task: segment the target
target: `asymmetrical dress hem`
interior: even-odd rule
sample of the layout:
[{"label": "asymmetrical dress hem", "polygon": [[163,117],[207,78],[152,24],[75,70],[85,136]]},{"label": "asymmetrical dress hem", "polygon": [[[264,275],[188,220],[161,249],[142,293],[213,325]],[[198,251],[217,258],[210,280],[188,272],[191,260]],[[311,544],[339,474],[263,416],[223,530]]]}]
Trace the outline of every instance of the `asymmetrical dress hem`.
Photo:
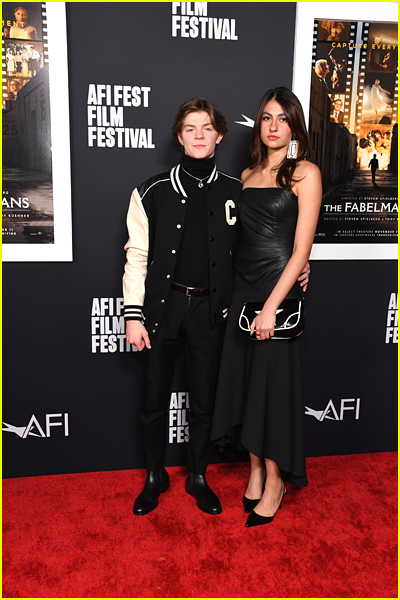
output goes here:
[{"label": "asymmetrical dress hem", "polygon": [[[238,321],[244,302],[253,301],[265,301],[275,286],[292,253],[298,211],[297,196],[281,188],[245,188],[240,198],[239,209],[241,236],[234,262],[235,272],[235,286],[229,313],[220,368],[211,437],[215,443],[223,446],[230,443],[241,445],[257,457],[273,459],[280,468],[284,481],[301,486],[308,486],[305,461],[304,418],[305,393],[304,378],[304,333],[290,340],[274,339],[259,341],[252,339],[239,328]],[[297,297],[303,295],[297,282],[287,296]]]}]

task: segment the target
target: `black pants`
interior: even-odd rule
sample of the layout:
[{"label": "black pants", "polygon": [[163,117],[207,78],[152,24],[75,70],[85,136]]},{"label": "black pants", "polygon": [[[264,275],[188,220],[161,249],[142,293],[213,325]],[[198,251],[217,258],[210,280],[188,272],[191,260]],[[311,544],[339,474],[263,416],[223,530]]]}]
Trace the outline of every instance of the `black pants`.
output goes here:
[{"label": "black pants", "polygon": [[168,298],[164,316],[157,336],[151,339],[151,350],[145,349],[144,386],[144,397],[141,413],[147,469],[156,470],[164,466],[168,429],[169,408],[172,382],[176,362],[181,342],[185,340],[185,353],[190,403],[190,409],[188,418],[190,438],[188,445],[187,462],[188,471],[198,474],[204,474],[208,464],[210,448],[210,433],[217,379],[225,329],[225,323],[212,329],[211,324],[209,297],[190,297],[178,291],[171,290]]}]

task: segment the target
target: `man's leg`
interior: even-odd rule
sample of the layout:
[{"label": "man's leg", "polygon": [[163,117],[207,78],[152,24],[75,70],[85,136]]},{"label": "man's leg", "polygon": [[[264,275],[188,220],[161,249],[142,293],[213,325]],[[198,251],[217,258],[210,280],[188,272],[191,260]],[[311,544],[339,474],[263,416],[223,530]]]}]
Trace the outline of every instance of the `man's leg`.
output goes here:
[{"label": "man's leg", "polygon": [[190,401],[189,424],[190,439],[188,447],[187,461],[188,475],[186,490],[194,496],[200,509],[211,514],[217,514],[222,511],[218,498],[207,485],[205,475],[211,448],[210,439],[211,427],[220,360],[225,330],[225,323],[212,329],[211,325],[209,298],[192,298],[192,305],[186,327],[186,339],[185,346],[189,397]]},{"label": "man's leg", "polygon": [[145,349],[144,366],[144,396],[141,409],[141,417],[146,465],[149,470],[163,469],[165,456],[168,431],[168,416],[172,382],[179,348],[179,338],[173,339],[165,339],[162,326],[159,335],[151,340],[152,346],[150,350]]},{"label": "man's leg", "polygon": [[141,413],[145,459],[148,472],[144,488],[135,501],[133,510],[135,515],[144,515],[157,508],[159,495],[168,489],[169,485],[168,474],[164,467],[168,427],[168,419],[171,388],[180,341],[180,314],[182,307],[174,301],[175,296],[171,293],[168,302],[158,335],[151,340],[151,350],[144,349],[144,392]]}]

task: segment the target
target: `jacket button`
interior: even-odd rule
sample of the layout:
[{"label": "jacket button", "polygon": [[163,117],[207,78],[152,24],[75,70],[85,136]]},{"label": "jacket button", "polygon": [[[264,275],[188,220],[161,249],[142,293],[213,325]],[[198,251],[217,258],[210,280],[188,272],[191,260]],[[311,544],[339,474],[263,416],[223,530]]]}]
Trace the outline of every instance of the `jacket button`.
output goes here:
[{"label": "jacket button", "polygon": [[172,254],[176,254],[176,250],[174,248],[171,252]]},{"label": "jacket button", "polygon": [[170,274],[167,274],[166,277],[168,279],[171,277]]},{"label": "jacket button", "polygon": [[213,314],[214,319],[218,316],[216,315],[218,314],[214,313]]},{"label": "jacket button", "polygon": [[152,333],[155,333],[157,331],[154,329],[153,328]]},{"label": "jacket button", "polygon": [[214,242],[215,238],[213,237],[211,237],[209,238],[210,242]]},{"label": "jacket button", "polygon": [[187,200],[183,199],[181,201],[182,204],[186,203],[186,201]]},{"label": "jacket button", "polygon": [[216,288],[212,288],[211,290],[212,292],[216,292]]},{"label": "jacket button", "polygon": [[158,327],[158,323],[155,323],[155,327]]},{"label": "jacket button", "polygon": [[164,303],[166,301],[163,299],[161,299],[161,303]]},{"label": "jacket button", "polygon": [[211,262],[211,267],[215,267],[216,265],[216,263],[215,262]]},{"label": "jacket button", "polygon": [[214,212],[213,214],[213,211],[209,211],[208,215],[209,214],[211,216],[213,216]]},{"label": "jacket button", "polygon": [[179,224],[177,224],[177,228],[180,229],[181,227],[181,225]]}]

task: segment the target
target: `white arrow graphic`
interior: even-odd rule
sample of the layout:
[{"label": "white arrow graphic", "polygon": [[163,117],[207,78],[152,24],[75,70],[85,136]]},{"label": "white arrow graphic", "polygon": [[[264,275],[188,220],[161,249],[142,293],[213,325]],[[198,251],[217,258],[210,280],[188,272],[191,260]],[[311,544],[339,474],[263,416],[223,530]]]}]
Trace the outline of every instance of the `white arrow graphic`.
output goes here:
[{"label": "white arrow graphic", "polygon": [[235,121],[235,123],[250,127],[251,128],[253,128],[254,124],[254,120],[253,120],[242,114],[242,117],[246,120],[244,121]]}]

